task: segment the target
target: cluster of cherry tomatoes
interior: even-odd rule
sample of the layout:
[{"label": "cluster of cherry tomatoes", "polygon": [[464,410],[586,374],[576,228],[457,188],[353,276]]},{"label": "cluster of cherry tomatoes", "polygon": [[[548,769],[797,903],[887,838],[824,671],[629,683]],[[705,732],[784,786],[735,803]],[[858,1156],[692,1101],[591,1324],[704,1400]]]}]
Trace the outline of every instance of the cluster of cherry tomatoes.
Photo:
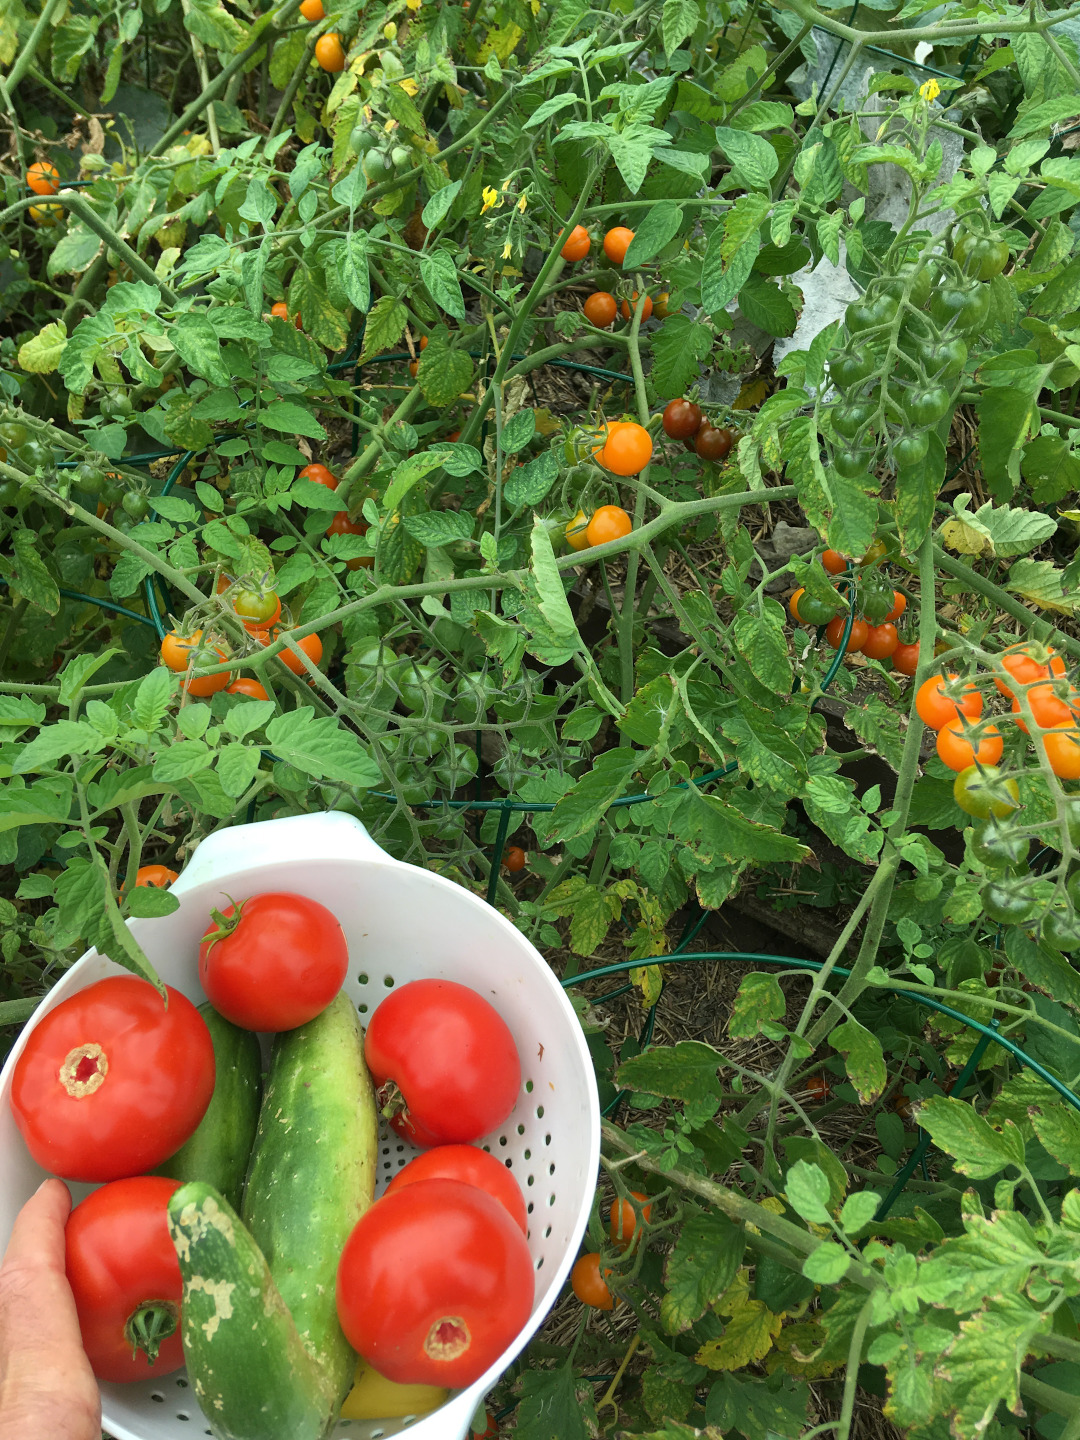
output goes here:
[{"label": "cluster of cherry tomatoes", "polygon": [[[596,328],[607,329],[620,313],[625,322],[633,318],[639,299],[639,293],[635,290],[631,296],[620,301],[608,291],[596,291],[585,299],[583,310],[586,319]],[[610,228],[603,236],[602,245],[605,256],[612,264],[621,268],[635,232],[624,226]],[[581,261],[589,255],[593,239],[585,226],[577,224],[563,241],[560,251],[561,257],[570,262]],[[655,311],[658,318],[667,318],[669,293],[663,292],[656,297],[655,306],[652,297],[646,295],[642,303],[642,321],[649,320]]]},{"label": "cluster of cherry tomatoes", "polygon": [[[627,1251],[641,1236],[651,1220],[652,1208],[649,1195],[631,1190],[629,1198],[612,1200],[609,1215],[609,1232],[612,1244],[619,1250]],[[589,1252],[579,1257],[571,1271],[571,1286],[576,1296],[584,1305],[611,1312],[616,1300],[607,1282],[613,1271],[602,1265],[602,1258],[599,1252]]]},{"label": "cluster of cherry tomatoes", "polygon": [[[26,176],[26,185],[33,194],[43,197],[47,197],[57,194],[60,186],[60,177],[57,168],[49,161],[37,161],[29,166]],[[47,204],[34,205],[29,208],[29,215],[35,223],[46,226],[55,224],[63,214],[63,207],[58,204]]]},{"label": "cluster of cherry tomatoes", "polygon": [[[880,660],[891,659],[895,671],[912,677],[918,669],[919,644],[902,642],[896,623],[907,608],[907,598],[884,579],[874,562],[880,557],[874,556],[868,568],[858,580],[857,599],[862,612],[852,620],[845,645],[846,614],[842,613],[839,595],[834,603],[808,593],[804,587],[797,589],[789,601],[789,612],[796,623],[809,627],[824,626],[826,642],[835,650],[844,645],[845,653],[861,652],[869,658]],[[841,576],[849,571],[849,561],[835,550],[826,549],[821,556],[822,567],[831,576]]]},{"label": "cluster of cherry tomatoes", "polygon": [[724,460],[730,452],[735,440],[735,434],[728,428],[714,426],[704,416],[702,409],[697,403],[683,398],[668,401],[662,416],[662,427],[669,438],[682,440],[702,458],[714,461]]},{"label": "cluster of cherry tomatoes", "polygon": [[619,506],[605,504],[588,516],[580,508],[564,528],[567,544],[577,552],[610,542],[628,535],[633,528],[631,516]]}]

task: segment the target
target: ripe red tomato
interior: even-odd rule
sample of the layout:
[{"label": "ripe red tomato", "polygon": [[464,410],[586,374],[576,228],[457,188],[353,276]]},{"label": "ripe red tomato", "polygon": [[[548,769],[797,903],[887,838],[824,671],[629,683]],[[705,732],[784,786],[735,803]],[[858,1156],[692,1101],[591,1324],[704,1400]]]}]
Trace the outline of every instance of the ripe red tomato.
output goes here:
[{"label": "ripe red tomato", "polygon": [[653,442],[647,430],[636,422],[623,422],[610,429],[600,457],[600,462],[606,469],[620,476],[636,475],[649,463],[653,448]]},{"label": "ripe red tomato", "polygon": [[[287,306],[284,302],[277,302],[271,306],[271,314],[275,317],[287,322],[289,318]],[[299,330],[302,328],[302,320],[299,312],[294,319],[295,328]]]},{"label": "ripe red tomato", "polygon": [[473,1145],[443,1145],[421,1153],[400,1170],[392,1179],[385,1192],[389,1194],[419,1181],[434,1179],[452,1179],[481,1189],[502,1205],[516,1222],[524,1235],[527,1231],[527,1211],[522,1191],[511,1171],[491,1154]]},{"label": "ripe red tomato", "polygon": [[[361,536],[365,534],[369,527],[366,521],[354,521],[350,519],[347,511],[342,511],[335,514],[325,532],[327,536],[349,534]],[[355,570],[359,568],[372,568],[374,564],[374,556],[361,556],[346,561],[346,569]]]},{"label": "ripe red tomato", "polygon": [[805,1087],[810,1096],[818,1103],[823,1103],[828,1099],[831,1088],[827,1076],[821,1072],[807,1076]]},{"label": "ripe red tomato", "polygon": [[983,726],[978,744],[973,744],[964,732],[965,722],[970,728],[971,722],[958,715],[938,731],[936,748],[939,756],[947,767],[957,772],[964,770],[973,765],[996,766],[1003,753],[1003,739],[999,730],[993,725]]},{"label": "ripe red tomato", "polygon": [[[944,680],[941,675],[934,675],[922,683],[916,695],[916,710],[921,720],[930,728],[938,730],[962,713],[971,721],[982,715],[983,701],[982,694],[971,686],[964,690],[954,700],[943,693]],[[956,682],[959,677],[954,673],[950,673],[947,678],[949,682]]]},{"label": "ripe red tomato", "polygon": [[847,569],[848,563],[847,559],[838,552],[832,549],[826,549],[821,556],[823,568],[831,575],[841,574]]},{"label": "ripe red tomato", "polygon": [[[638,300],[638,292],[634,291],[630,303],[625,298],[621,304],[621,313],[625,321],[630,321],[635,313]],[[653,303],[651,298],[646,295],[642,307],[642,322],[650,318],[653,311]]]},{"label": "ripe red tomato", "polygon": [[[856,618],[852,624],[851,630],[844,653],[853,653],[861,650],[869,632],[869,628],[865,621]],[[834,649],[839,649],[842,643],[846,620],[846,616],[840,615],[828,623],[825,633],[826,642]]]},{"label": "ripe red tomato", "polygon": [[311,1020],[331,1003],[344,981],[348,962],[347,944],[339,921],[326,907],[307,897],[289,893],[268,893],[251,897],[238,907],[230,904],[207,930],[199,947],[199,976],[208,999],[225,1018],[246,1029],[265,1032],[291,1030]]},{"label": "ripe red tomato", "polygon": [[502,862],[505,869],[512,873],[517,873],[523,870],[526,864],[526,853],[521,847],[512,845],[505,848]]},{"label": "ripe red tomato", "polygon": [[512,1112],[521,1088],[520,1060],[511,1031],[496,1010],[480,994],[456,982],[432,979],[414,981],[392,991],[375,1010],[365,1035],[365,1058],[380,1094],[380,1109],[392,1104],[395,1111],[390,1122],[397,1133],[421,1147],[470,1142],[494,1130]]},{"label": "ripe red tomato", "polygon": [[614,296],[607,292],[600,291],[590,295],[584,303],[583,309],[586,318],[595,326],[599,328],[606,328],[615,320],[617,312],[617,306]]},{"label": "ripe red tomato", "polygon": [[703,416],[701,408],[695,403],[680,398],[669,401],[664,410],[662,418],[662,426],[666,434],[672,439],[688,439],[694,436],[702,425]]},{"label": "ripe red tomato", "polygon": [[30,165],[26,178],[27,187],[35,194],[43,196],[49,196],[57,193],[59,186],[59,173],[56,167],[48,161],[38,161]]},{"label": "ripe red tomato", "polygon": [[917,673],[919,658],[919,646],[917,642],[913,644],[899,644],[892,656],[894,670],[906,676],[912,677]]},{"label": "ripe red tomato", "polygon": [[613,1272],[606,1268],[601,1276],[599,1253],[593,1252],[581,1256],[576,1262],[571,1271],[571,1283],[574,1294],[584,1305],[610,1312],[614,1306],[614,1299],[605,1278]]},{"label": "ripe red tomato", "polygon": [[298,473],[297,478],[305,478],[317,484],[324,486],[332,491],[337,489],[340,482],[338,477],[327,467],[320,463],[312,463],[302,468]]},{"label": "ripe red tomato", "polygon": [[139,868],[136,873],[136,886],[151,886],[159,888],[166,888],[178,878],[179,873],[161,864],[150,864]]},{"label": "ripe red tomato", "polygon": [[168,1006],[148,980],[125,976],[105,978],[60,1002],[29,1034],[12,1076],[11,1109],[32,1157],[43,1168],[65,1179],[93,1183],[125,1178],[152,1169],[178,1150],[199,1124],[213,1094],[215,1071],[213,1047],[207,1026],[193,1004],[177,990],[167,986]]},{"label": "ripe red tomato", "polygon": [[704,421],[695,436],[694,447],[697,454],[702,458],[715,461],[723,460],[729,453],[734,442],[734,435],[729,429],[712,426],[708,421]]},{"label": "ripe red tomato", "polygon": [[395,1383],[440,1385],[452,1388],[470,1385],[494,1363],[528,1321],[533,1305],[535,1283],[531,1256],[523,1234],[503,1206],[479,1188],[449,1178],[419,1181],[379,1200],[361,1217],[346,1243],[338,1269],[336,1308],[347,1340],[374,1369]]},{"label": "ripe red tomato", "polygon": [[621,266],[630,244],[634,237],[634,232],[626,227],[613,227],[604,235],[603,248],[606,256],[614,264]]},{"label": "ripe red tomato", "polygon": [[[611,1203],[609,1219],[609,1232],[613,1243],[622,1249],[628,1248],[636,1232],[639,1228],[638,1218],[633,1205],[627,1200],[620,1201],[616,1199]],[[644,1204],[641,1213],[644,1223],[648,1224],[651,1218],[652,1206],[646,1203],[650,1197],[641,1192],[631,1191],[632,1198]]]},{"label": "ripe red tomato", "polygon": [[[1062,657],[1053,651],[1021,644],[1007,648],[1000,657],[1001,664],[1017,684],[1024,685],[1040,680],[1057,678],[1066,674],[1066,666]],[[995,685],[1001,694],[1011,700],[1015,693],[1008,683],[995,677]]]},{"label": "ripe red tomato", "polygon": [[587,546],[592,547],[622,538],[630,533],[633,527],[631,518],[627,512],[618,506],[609,505],[599,507],[593,514],[588,523],[586,530]]},{"label": "ripe red tomato", "polygon": [[563,243],[560,253],[565,260],[572,262],[580,261],[588,255],[591,243],[588,230],[584,226],[577,224]]},{"label": "ripe red tomato", "polygon": [[870,658],[884,659],[893,655],[899,647],[899,639],[895,625],[887,622],[878,626],[869,628],[866,639],[862,647],[862,652]]},{"label": "ripe red tomato", "polygon": [[65,1231],[66,1272],[74,1297],[84,1347],[95,1375],[102,1380],[124,1383],[168,1374],[184,1365],[179,1324],[183,1281],[167,1222],[167,1203],[182,1182],[162,1177],[141,1176],[114,1181],[91,1193],[72,1210]]},{"label": "ripe red tomato", "polygon": [[242,695],[261,700],[268,700],[269,696],[264,687],[257,681],[249,677],[241,677],[227,687],[225,694]]}]

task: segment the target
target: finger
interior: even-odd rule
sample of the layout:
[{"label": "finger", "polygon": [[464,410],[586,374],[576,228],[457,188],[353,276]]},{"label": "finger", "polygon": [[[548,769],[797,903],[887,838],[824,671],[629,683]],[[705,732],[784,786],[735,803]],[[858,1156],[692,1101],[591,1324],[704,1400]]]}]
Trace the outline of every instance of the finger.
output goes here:
[{"label": "finger", "polygon": [[37,1264],[53,1269],[65,1270],[65,1225],[71,1209],[71,1197],[66,1185],[56,1178],[45,1181],[24,1205],[17,1216],[4,1256],[3,1266]]}]

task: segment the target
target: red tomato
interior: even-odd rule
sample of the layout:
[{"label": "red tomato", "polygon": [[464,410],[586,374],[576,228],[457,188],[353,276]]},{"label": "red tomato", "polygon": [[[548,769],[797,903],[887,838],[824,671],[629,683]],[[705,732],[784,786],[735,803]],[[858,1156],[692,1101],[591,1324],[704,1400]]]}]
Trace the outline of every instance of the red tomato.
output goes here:
[{"label": "red tomato", "polygon": [[662,414],[662,426],[668,437],[676,439],[688,439],[694,436],[701,427],[703,416],[701,408],[695,403],[678,397],[668,402]]},{"label": "red tomato", "polygon": [[834,575],[843,573],[848,568],[848,560],[838,552],[832,549],[826,549],[821,556],[822,564],[827,573]]},{"label": "red tomato", "polygon": [[892,656],[894,670],[906,676],[912,677],[917,673],[919,658],[919,646],[917,642],[913,644],[899,644]]},{"label": "red tomato", "polygon": [[614,1300],[605,1278],[611,1274],[611,1269],[605,1269],[601,1275],[599,1253],[593,1252],[581,1256],[575,1263],[571,1272],[571,1286],[576,1297],[585,1305],[610,1312],[614,1307]]},{"label": "red tomato", "polygon": [[[864,620],[857,619],[853,621],[849,637],[845,649],[845,653],[861,651],[870,629]],[[843,640],[846,618],[842,615],[836,617],[827,625],[825,635],[828,644],[835,649],[839,649]]]},{"label": "red tomato", "polygon": [[365,1035],[365,1058],[380,1094],[380,1109],[392,1104],[396,1112],[390,1122],[396,1132],[420,1147],[471,1142],[492,1131],[512,1112],[521,1088],[520,1061],[511,1031],[496,1010],[480,994],[456,982],[433,979],[414,981],[394,990],[375,1010]]},{"label": "red tomato", "polygon": [[337,1273],[337,1309],[347,1340],[375,1370],[396,1383],[431,1384],[455,1388],[472,1384],[493,1364],[525,1325],[532,1311],[535,1285],[532,1261],[524,1235],[502,1205],[481,1190],[452,1179],[430,1179],[384,1196],[363,1214],[346,1243]]},{"label": "red tomato", "polygon": [[[320,637],[315,633],[296,640],[296,647],[316,665],[322,657],[323,649]],[[277,658],[293,673],[298,675],[307,674],[303,663],[292,651],[286,648],[278,652]],[[251,626],[250,631],[253,638],[265,647],[277,639],[282,627],[276,626],[272,629]]]},{"label": "red tomato", "polygon": [[630,533],[633,527],[631,518],[627,512],[620,507],[612,505],[600,506],[593,514],[586,528],[586,540],[589,547],[597,546],[623,538]]},{"label": "red tomato", "polygon": [[819,1103],[825,1103],[830,1093],[830,1086],[827,1076],[818,1072],[807,1077],[805,1088],[812,1098]]},{"label": "red tomato", "polygon": [[159,888],[166,888],[178,878],[179,873],[161,864],[151,864],[138,868],[136,875],[136,886],[153,886]]},{"label": "red tomato", "polygon": [[607,469],[620,476],[636,475],[649,463],[653,448],[652,438],[646,429],[634,422],[623,422],[610,429],[600,457],[600,463]]},{"label": "red tomato", "polygon": [[[623,1249],[628,1247],[639,1227],[638,1218],[633,1205],[626,1200],[620,1202],[616,1199],[612,1202],[609,1219],[609,1231],[613,1243]],[[645,1203],[650,1198],[642,1192],[631,1191],[632,1198],[644,1204],[641,1213],[644,1223],[648,1224],[651,1218],[652,1205]]]},{"label": "red tomato", "polygon": [[[289,318],[286,302],[277,302],[271,306],[271,314],[275,317],[287,322]],[[294,319],[295,329],[302,329],[302,317],[298,311]],[[320,37],[323,38],[337,38],[335,37]]]},{"label": "red tomato", "polygon": [[614,321],[617,311],[615,297],[608,292],[599,291],[589,296],[584,303],[583,310],[586,318],[590,323],[599,328],[606,328]]},{"label": "red tomato", "polygon": [[102,979],[58,1004],[30,1033],[12,1074],[12,1111],[32,1157],[43,1168],[65,1179],[93,1183],[129,1177],[154,1168],[184,1144],[202,1119],[212,1096],[216,1072],[210,1033],[194,1005],[178,991],[167,986],[168,1006],[150,982],[126,976]]},{"label": "red tomato", "polygon": [[735,437],[732,431],[726,428],[713,426],[706,419],[697,431],[694,440],[694,448],[699,457],[718,462],[726,458],[733,446]]},{"label": "red tomato", "polygon": [[241,677],[232,683],[226,690],[225,694],[242,695],[261,700],[268,700],[269,696],[264,687],[257,681],[249,677]]},{"label": "red tomato", "polygon": [[1056,726],[1042,734],[1038,739],[1044,748],[1050,767],[1059,778],[1074,780],[1080,777],[1080,733],[1074,724]]},{"label": "red tomato", "polygon": [[512,873],[518,873],[526,867],[526,854],[522,847],[511,845],[506,847],[503,857],[503,865],[506,870]]},{"label": "red tomato", "polygon": [[[225,650],[203,639],[203,629],[195,629],[189,637],[180,636],[175,630],[165,636],[161,643],[160,651],[163,662],[176,673],[187,673],[190,667],[208,666],[222,662],[229,658]],[[225,671],[209,676],[196,676],[185,680],[183,688],[191,695],[205,697],[225,688],[230,681],[230,673]]]},{"label": "red tomato", "polygon": [[421,1181],[433,1179],[453,1179],[483,1190],[504,1207],[518,1225],[524,1235],[527,1231],[527,1215],[525,1202],[520,1188],[511,1171],[491,1154],[473,1145],[444,1145],[424,1152],[413,1159],[394,1176],[384,1193],[389,1194]]},{"label": "red tomato", "polygon": [[870,658],[884,659],[893,655],[899,647],[899,640],[895,625],[887,622],[875,627],[870,627],[862,647],[862,652]]},{"label": "red tomato", "polygon": [[603,248],[606,256],[612,263],[621,266],[635,232],[625,227],[618,226],[611,229],[604,235]]},{"label": "red tomato", "polygon": [[208,999],[224,1017],[245,1029],[262,1032],[292,1030],[319,1015],[336,996],[345,978],[348,960],[347,944],[339,921],[326,907],[306,897],[289,893],[270,893],[253,896],[238,907],[230,904],[207,930],[199,947],[199,976]]},{"label": "red tomato", "polygon": [[183,1280],[167,1225],[167,1204],[182,1182],[162,1177],[142,1176],[114,1181],[89,1194],[69,1215],[65,1235],[67,1277],[74,1295],[83,1345],[95,1375],[102,1380],[125,1383],[168,1374],[184,1365],[179,1324]]},{"label": "red tomato", "polygon": [[893,605],[885,618],[885,623],[894,622],[902,616],[907,606],[907,598],[901,592],[893,590],[894,598]]},{"label": "red tomato", "polygon": [[[638,300],[638,292],[634,291],[630,303],[624,298],[621,303],[621,313],[624,320],[630,321],[635,314]],[[642,321],[648,320],[651,316],[653,311],[653,303],[651,298],[646,295],[642,308]]]},{"label": "red tomato", "polygon": [[561,256],[566,260],[572,262],[580,261],[588,255],[591,242],[588,230],[584,226],[577,224],[565,239],[560,251]]},{"label": "red tomato", "polygon": [[[1071,703],[1060,697],[1056,692],[1052,683],[1047,682],[1034,685],[1026,691],[1026,699],[1036,724],[1041,730],[1076,725],[1079,698],[1074,691],[1070,691]],[[1029,727],[1021,717],[1020,697],[1014,695],[1011,710],[1020,729],[1027,733]]]},{"label": "red tomato", "polygon": [[338,477],[324,465],[319,463],[312,463],[299,470],[297,478],[305,478],[317,484],[324,486],[332,491],[337,489],[340,482]]}]

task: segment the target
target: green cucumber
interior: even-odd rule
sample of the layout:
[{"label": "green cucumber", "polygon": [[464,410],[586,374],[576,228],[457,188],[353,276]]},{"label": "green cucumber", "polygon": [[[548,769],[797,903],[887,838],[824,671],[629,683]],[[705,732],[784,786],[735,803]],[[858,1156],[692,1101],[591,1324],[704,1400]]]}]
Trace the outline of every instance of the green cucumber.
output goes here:
[{"label": "green cucumber", "polygon": [[373,1085],[364,1061],[359,1019],[354,1004],[342,992],[314,1021],[275,1036],[244,1195],[243,1218],[266,1258],[271,1273],[306,1345],[322,1366],[339,1404],[350,1390],[356,1357],[344,1336],[336,1312],[336,1272],[349,1233],[373,1199],[377,1154],[377,1122]]},{"label": "green cucumber", "polygon": [[198,1401],[217,1440],[323,1440],[336,1418],[339,1404],[329,1393],[325,1373],[308,1353],[257,1244],[227,1201],[209,1184],[194,1180],[176,1191],[168,1206],[169,1229],[179,1261],[182,1278],[181,1329],[185,1361]]},{"label": "green cucumber", "polygon": [[229,1022],[207,1002],[198,1007],[211,1033],[216,1067],[215,1085],[211,1102],[199,1126],[185,1144],[154,1173],[182,1181],[202,1180],[216,1188],[237,1212],[240,1208],[244,1182],[258,1121],[261,1081],[261,1055],[258,1036]]}]

